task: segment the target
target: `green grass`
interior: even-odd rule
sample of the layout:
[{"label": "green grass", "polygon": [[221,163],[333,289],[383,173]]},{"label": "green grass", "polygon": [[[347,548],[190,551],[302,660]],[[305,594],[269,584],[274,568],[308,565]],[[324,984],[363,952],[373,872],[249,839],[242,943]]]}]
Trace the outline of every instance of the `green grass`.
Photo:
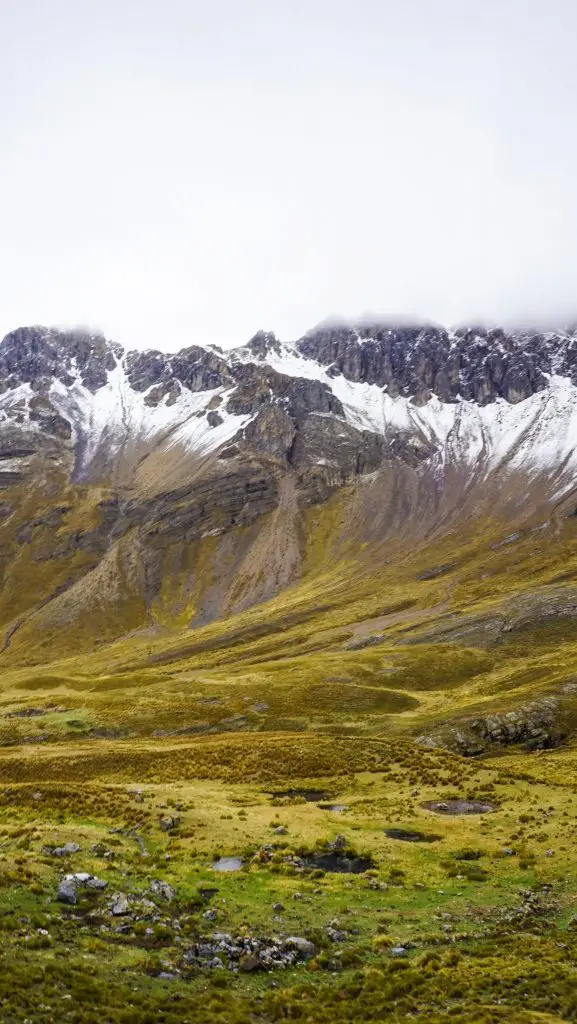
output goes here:
[{"label": "green grass", "polygon": [[[576,834],[577,635],[571,602],[576,601],[577,521],[566,518],[539,532],[522,523],[516,543],[500,543],[514,530],[509,522],[474,518],[422,537],[384,541],[351,487],[301,514],[300,573],[267,602],[237,611],[247,580],[234,580],[237,551],[250,546],[253,527],[161,553],[159,592],[149,601],[143,591],[135,532],[103,557],[84,551],[45,558],[76,531],[98,531],[103,490],[52,483],[54,490],[23,494],[13,519],[3,526],[1,623],[7,632],[19,621],[0,658],[0,925],[5,967],[0,985],[0,1018],[8,1024],[29,1022],[254,1024],[428,1020],[431,1024],[577,1021],[574,990]],[[218,931],[259,935],[295,934],[313,937],[319,953],[311,962],[286,971],[251,975],[186,970],[182,953],[196,938]],[[531,755],[520,746],[487,749],[483,759],[464,759],[446,749],[428,749],[415,738],[433,736],[447,745],[476,718],[514,710],[553,694],[565,732],[562,748]],[[59,878],[65,870],[88,870],[109,881],[109,890],[145,895],[153,878],[166,879],[178,892],[174,903],[161,906],[152,930],[115,931],[105,895],[83,900],[77,912],[55,901]],[[322,849],[340,833],[376,865],[368,875],[308,874],[289,860],[300,850]],[[498,809],[488,815],[452,817],[424,810],[423,802],[458,796],[492,801]],[[298,799],[274,799],[270,794],[288,788],[317,788],[348,808],[339,815]],[[64,509],[59,526],[35,525],[30,542],[18,543],[17,530],[54,505],[56,494]],[[386,839],[387,826],[437,833],[439,841],[425,844]],[[210,865],[219,855],[241,855],[246,864],[238,874],[217,874]],[[43,848],[74,841],[83,849],[65,862],[47,855]],[[214,621],[196,624],[219,587],[222,599]],[[325,929],[334,918],[347,937],[335,947]],[[160,818],[173,813],[182,819],[173,834],[160,829]],[[219,888],[210,905],[199,896],[199,888]],[[183,971],[175,981],[158,980],[159,971]],[[390,949],[407,943],[407,956],[396,960]],[[107,860],[92,850],[96,844],[114,853]],[[214,923],[202,916],[209,905],[218,911]],[[479,854],[477,861],[460,859],[466,850]]]}]

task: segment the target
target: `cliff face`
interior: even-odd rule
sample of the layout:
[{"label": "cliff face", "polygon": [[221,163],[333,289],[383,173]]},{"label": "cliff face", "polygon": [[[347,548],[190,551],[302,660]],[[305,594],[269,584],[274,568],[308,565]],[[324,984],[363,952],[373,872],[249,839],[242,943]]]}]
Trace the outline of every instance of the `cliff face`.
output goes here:
[{"label": "cliff face", "polygon": [[129,352],[99,336],[34,327],[15,330],[0,345],[0,556],[3,587],[0,612],[6,652],[36,632],[46,636],[46,644],[91,643],[159,623],[205,621],[267,598],[303,574],[307,512],[344,488],[357,497],[357,515],[348,539],[358,546],[421,543],[468,515],[492,514],[514,519],[567,502],[570,507],[577,453],[577,333],[540,334],[466,328],[451,333],[435,327],[364,324],[360,326],[321,326],[290,346],[261,331],[246,346],[229,352],[193,346],[178,353]]}]

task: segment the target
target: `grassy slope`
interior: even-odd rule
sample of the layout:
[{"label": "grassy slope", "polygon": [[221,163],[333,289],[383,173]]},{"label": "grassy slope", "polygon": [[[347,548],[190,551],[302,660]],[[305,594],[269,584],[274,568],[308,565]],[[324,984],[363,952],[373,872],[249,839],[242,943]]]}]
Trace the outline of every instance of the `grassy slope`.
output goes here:
[{"label": "grassy slope", "polygon": [[[2,655],[0,718],[0,921],[8,970],[0,988],[3,1020],[139,1023],[158,1021],[270,1022],[294,1017],[305,1022],[425,1019],[438,1022],[577,1020],[573,964],[577,948],[570,922],[574,909],[575,750],[533,755],[517,751],[483,763],[413,746],[412,735],[484,711],[503,710],[560,690],[577,675],[576,619],[556,613],[571,606],[577,560],[577,520],[569,518],[511,539],[511,525],[484,516],[413,546],[363,541],[350,520],[351,496],[345,491],[306,515],[300,579],[265,603],[192,630],[188,626],[224,563],[221,541],[210,537],[180,560],[152,608],[143,610],[137,590],[119,584],[120,602],[87,604],[71,630],[54,618],[30,619]],[[186,980],[159,982],[158,972],[182,968],[182,942],[215,930],[310,934],[320,949],[313,963],[276,976],[201,973]],[[65,867],[97,871],[114,891],[143,892],[155,876],[173,883],[178,895],[148,936],[139,928],[118,932],[102,897],[75,916],[53,898],[64,864],[42,854],[44,845],[73,840],[83,847]],[[332,840],[338,831],[376,860],[373,876],[294,874],[283,855]],[[453,818],[427,812],[420,804],[454,794],[492,799],[500,808],[492,815]],[[18,615],[38,601],[31,580],[38,564],[14,542],[6,578],[11,588],[23,581]],[[278,802],[269,793],[296,785],[317,786],[349,807],[341,816],[298,801]],[[407,844],[384,837],[388,825],[439,833],[435,844]],[[238,875],[216,876],[210,864],[220,854],[242,854],[247,865]],[[207,922],[197,889],[217,885],[217,922]],[[177,802],[182,820],[174,835],[161,831],[158,819]],[[347,934],[340,954],[326,938],[325,926],[335,917]],[[466,847],[480,852],[477,877],[453,855]],[[45,595],[64,572],[57,562],[36,585]],[[137,826],[148,858],[131,838],[108,830]],[[105,862],[90,851],[96,841],[111,847],[116,857]],[[268,866],[255,852],[276,843],[278,859]],[[389,952],[397,943],[409,943],[409,954],[397,961]],[[36,717],[5,717],[28,707],[46,712]],[[90,636],[112,637],[116,629],[128,635],[93,646]],[[35,541],[41,550],[54,541],[54,530]],[[84,495],[91,516],[100,495]],[[130,793],[136,783],[144,790],[141,804]],[[287,908],[278,918],[271,905],[279,900]],[[280,823],[289,830],[282,839],[273,832]],[[573,697],[563,696],[570,718]]]}]

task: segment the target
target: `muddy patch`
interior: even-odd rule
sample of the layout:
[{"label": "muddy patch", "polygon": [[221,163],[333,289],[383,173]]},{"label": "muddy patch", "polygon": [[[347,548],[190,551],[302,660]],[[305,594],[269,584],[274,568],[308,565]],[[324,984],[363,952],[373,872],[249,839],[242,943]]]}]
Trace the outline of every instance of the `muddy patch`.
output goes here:
[{"label": "muddy patch", "polygon": [[318,854],[303,858],[303,862],[306,867],[334,873],[363,873],[375,867],[375,863],[371,858],[365,857],[349,856],[335,852],[327,852]]},{"label": "muddy patch", "polygon": [[198,891],[200,896],[204,899],[209,900],[213,899],[218,893],[219,889],[215,887],[199,887]]},{"label": "muddy patch", "polygon": [[438,834],[426,833],[414,830],[408,830],[397,828],[384,829],[384,833],[389,839],[415,843],[433,843],[441,840],[442,836]]},{"label": "muddy patch", "polygon": [[291,789],[284,791],[278,791],[267,794],[275,800],[303,800],[309,803],[317,803],[320,801],[325,801],[330,800],[330,794],[318,789]]},{"label": "muddy patch", "polygon": [[429,801],[425,802],[420,806],[437,814],[456,815],[461,815],[482,814],[495,812],[498,808],[493,804],[476,800],[467,800],[454,799],[442,801]]},{"label": "muddy patch", "polygon": [[243,862],[242,858],[229,856],[220,858],[212,864],[213,869],[220,872],[232,872],[240,870],[243,866]]}]

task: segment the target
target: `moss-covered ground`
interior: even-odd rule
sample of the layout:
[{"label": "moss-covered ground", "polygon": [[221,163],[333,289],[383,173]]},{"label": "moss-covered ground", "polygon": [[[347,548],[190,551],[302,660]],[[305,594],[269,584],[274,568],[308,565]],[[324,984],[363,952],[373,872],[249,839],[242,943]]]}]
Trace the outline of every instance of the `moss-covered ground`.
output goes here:
[{"label": "moss-covered ground", "polygon": [[[195,617],[224,557],[214,536],[197,545],[148,607],[122,560],[83,592],[68,588],[66,607],[49,597],[98,560],[89,547],[48,559],[55,527],[36,525],[28,547],[17,534],[4,546],[0,699],[0,1019],[7,1024],[66,1022],[93,1024],[266,1024],[297,1019],[305,1024],[420,1020],[438,1024],[577,1021],[577,771],[577,587],[577,518],[512,526],[484,517],[402,548],[364,541],[354,532],[345,488],[336,498],[305,513],[301,574],[269,602],[244,609],[236,591],[232,611],[208,623]],[[556,750],[529,751],[521,744],[490,747],[478,759],[423,745],[422,736],[446,738],[476,716],[504,714],[542,698],[553,698],[563,744]],[[215,933],[272,938],[295,935],[314,942],[315,955],[286,969],[233,972],[190,963],[186,952]],[[338,836],[372,866],[362,873],[337,873],[310,866],[310,858],[328,852]],[[104,891],[80,889],[76,906],[57,900],[59,881],[68,872],[88,872],[109,883]],[[69,494],[69,529],[98,528],[94,494]],[[495,809],[478,815],[437,813],[423,805],[455,798],[488,802]],[[212,866],[220,856],[241,858],[241,870],[223,874]],[[110,908],[116,893],[127,895],[131,912],[115,916]],[[423,842],[390,838],[388,828],[424,833]],[[159,878],[176,891],[170,902],[150,889]],[[60,858],[49,851],[74,842],[81,850]],[[296,791],[316,791],[313,801]]]},{"label": "moss-covered ground", "polygon": [[[512,757],[479,762],[397,740],[386,743],[301,737],[298,747],[281,734],[265,737],[187,739],[173,745],[170,757],[161,741],[143,746],[119,741],[89,752],[82,746],[26,755],[6,748],[0,763],[0,927],[3,951],[0,1014],[5,1022],[227,1022],[411,1020],[448,1021],[577,1020],[576,967],[577,784],[568,782],[562,759],[575,757],[571,750],[557,753],[555,772],[536,756],[534,776]],[[286,970],[244,973],[185,966],[187,947],[215,931],[238,935],[306,937],[317,946],[314,958]],[[297,858],[327,849],[339,834],[374,866],[360,875],[302,868]],[[81,893],[77,906],[67,906],[55,898],[64,873],[84,870],[108,882],[105,892]],[[451,815],[426,809],[424,803],[455,798],[488,802],[496,809],[484,814]],[[118,892],[135,899],[133,914],[117,918],[111,912],[111,897]],[[153,878],[169,882],[176,894],[170,903],[149,893]],[[410,842],[385,836],[390,827],[421,833],[432,841]],[[238,872],[217,872],[212,865],[221,856],[242,858]],[[80,851],[60,858],[48,851],[65,843],[78,843]],[[146,896],[156,907],[138,904]]]}]

